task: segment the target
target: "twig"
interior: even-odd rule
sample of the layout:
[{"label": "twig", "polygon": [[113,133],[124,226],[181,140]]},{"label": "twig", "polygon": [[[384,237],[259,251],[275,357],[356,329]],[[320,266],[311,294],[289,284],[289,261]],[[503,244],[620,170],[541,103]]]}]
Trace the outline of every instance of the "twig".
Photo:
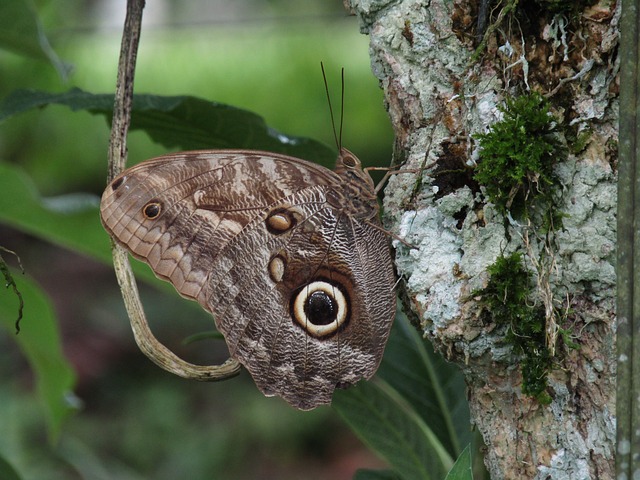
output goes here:
[{"label": "twig", "polygon": [[[143,353],[160,367],[183,378],[205,381],[214,381],[226,379],[239,373],[241,367],[237,361],[229,359],[221,365],[201,366],[184,361],[159,342],[152,333],[147,322],[139,296],[136,282],[129,261],[127,252],[112,239],[112,249],[115,271],[121,290],[136,342]],[[145,4],[145,0],[128,0],[126,17],[121,47],[109,149],[108,182],[114,179],[125,167],[127,155],[126,138],[130,123],[136,58],[141,29],[142,12]]]}]

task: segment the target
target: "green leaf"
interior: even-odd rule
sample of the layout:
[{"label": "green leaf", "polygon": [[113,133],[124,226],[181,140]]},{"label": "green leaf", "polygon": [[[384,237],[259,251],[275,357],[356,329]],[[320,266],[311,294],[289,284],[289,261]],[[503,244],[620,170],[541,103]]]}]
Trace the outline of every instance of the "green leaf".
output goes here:
[{"label": "green leaf", "polygon": [[[281,153],[320,163],[332,167],[335,162],[335,152],[324,144],[307,138],[287,136],[267,126],[263,118],[251,112],[230,106],[190,96],[163,96],[138,94],[134,96],[131,124],[131,130],[143,130],[155,141],[169,148],[178,148],[186,150],[239,148],[244,149],[256,149]],[[113,103],[113,94],[92,94],[76,88],[64,93],[54,93],[30,90],[18,90],[13,92],[0,103],[0,122],[31,109],[54,104],[64,105],[74,110],[83,110],[104,115],[111,122]]]},{"label": "green leaf", "polygon": [[13,277],[24,299],[24,314],[21,324],[20,334],[14,335],[14,323],[19,301],[13,296],[4,291],[0,297],[0,324],[12,334],[28,361],[35,375],[37,394],[44,406],[48,425],[49,436],[52,441],[56,439],[65,420],[75,409],[73,401],[75,398],[72,391],[75,380],[74,370],[63,355],[60,336],[52,307],[46,295],[31,281],[20,273],[13,272]]},{"label": "green leaf", "polygon": [[101,259],[107,263],[110,259],[110,249],[108,236],[103,229],[100,223],[98,209],[99,198],[95,197],[92,204],[86,204],[81,208],[76,208],[71,211],[49,206],[41,199],[27,175],[17,167],[4,163],[0,163],[0,218],[0,222],[10,225],[22,231],[27,232],[45,240]]},{"label": "green leaf", "polygon": [[363,442],[388,462],[403,479],[442,479],[454,462],[438,439],[415,411],[385,382],[379,380],[375,382],[360,382],[357,386],[347,390],[337,390],[334,395],[332,406]]},{"label": "green leaf", "polygon": [[399,476],[393,471],[389,470],[381,470],[359,469],[354,475],[353,480],[401,480]]},{"label": "green leaf", "polygon": [[395,321],[378,374],[383,379],[399,393],[413,408],[438,438],[453,458],[459,454],[463,446],[471,441],[470,415],[466,395],[466,388],[463,377],[457,366],[447,362],[438,354],[434,352],[430,343],[422,338],[403,313],[399,312]]},{"label": "green leaf", "polygon": [[471,446],[467,445],[456,461],[454,465],[446,476],[445,480],[473,480],[472,461],[470,447]]},{"label": "green leaf", "polygon": [[[29,178],[20,168],[0,162],[0,222],[11,226],[21,231],[29,233],[44,240],[90,256],[109,265],[112,261],[109,238],[99,221],[99,200],[96,196],[71,194],[60,197],[45,199],[41,198]],[[151,270],[140,262],[133,262],[133,267],[137,277],[152,280],[154,276]]]},{"label": "green leaf", "polygon": [[0,5],[0,48],[50,62],[56,69],[61,77],[66,80],[70,68],[62,62],[52,48],[44,33],[43,28],[31,2],[24,0],[1,0]]},{"label": "green leaf", "polygon": [[9,461],[0,454],[0,479],[7,480],[20,480],[22,478],[9,462]]}]

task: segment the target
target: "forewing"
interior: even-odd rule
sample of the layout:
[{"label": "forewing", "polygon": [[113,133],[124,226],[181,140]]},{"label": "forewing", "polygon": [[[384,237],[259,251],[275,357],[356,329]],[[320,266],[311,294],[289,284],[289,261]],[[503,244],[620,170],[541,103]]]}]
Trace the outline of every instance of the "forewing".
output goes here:
[{"label": "forewing", "polygon": [[[279,155],[239,151],[222,151],[218,153],[204,152],[189,152],[165,156],[141,163],[127,170],[109,185],[103,195],[101,205],[101,219],[107,231],[136,257],[149,264],[157,276],[171,282],[182,295],[195,299],[208,309],[203,296],[203,290],[210,273],[231,260],[219,255],[229,241],[241,234],[245,226],[254,219],[263,217],[270,207],[307,186],[312,179],[319,187],[332,181],[331,175],[323,175],[321,168],[303,161]],[[159,214],[150,218],[151,209],[154,204],[158,204]]]}]

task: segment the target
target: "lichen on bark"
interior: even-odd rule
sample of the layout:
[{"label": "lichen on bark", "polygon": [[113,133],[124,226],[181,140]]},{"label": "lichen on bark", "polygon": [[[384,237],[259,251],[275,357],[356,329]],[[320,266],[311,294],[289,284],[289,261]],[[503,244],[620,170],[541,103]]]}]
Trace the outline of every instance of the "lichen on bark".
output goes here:
[{"label": "lichen on bark", "polygon": [[[349,8],[359,16],[363,33],[369,34],[372,69],[384,89],[386,105],[396,133],[396,157],[405,160],[407,167],[421,170],[420,182],[409,173],[393,176],[385,192],[384,208],[387,226],[419,249],[410,249],[396,241],[396,262],[408,303],[425,334],[448,359],[461,365],[467,382],[473,420],[487,444],[486,464],[493,478],[613,478],[615,430],[615,270],[615,230],[618,96],[617,24],[620,13],[619,1],[580,2],[580,10],[557,12],[545,9],[545,2],[502,2],[487,14],[485,25],[479,29],[480,3],[475,1],[413,0],[397,1],[349,0]],[[474,135],[487,132],[502,116],[499,108],[505,99],[532,92],[545,96],[559,122],[559,139],[567,150],[566,158],[553,164],[555,210],[562,213],[562,224],[548,234],[489,201],[484,187],[473,177],[480,158],[479,143]],[[519,353],[505,340],[506,328],[481,315],[481,306],[473,293],[485,287],[490,277],[488,269],[499,257],[523,251],[527,268],[534,275],[535,299],[542,306],[555,309],[562,329],[579,348],[570,348],[560,341],[548,378],[548,406],[522,392],[522,373],[518,367]]]}]

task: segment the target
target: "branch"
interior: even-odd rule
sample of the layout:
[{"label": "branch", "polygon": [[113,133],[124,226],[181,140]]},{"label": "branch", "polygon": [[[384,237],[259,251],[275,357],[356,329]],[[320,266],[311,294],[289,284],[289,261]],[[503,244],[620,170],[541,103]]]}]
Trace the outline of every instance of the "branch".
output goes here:
[{"label": "branch", "polygon": [[[160,367],[183,378],[205,381],[223,380],[239,373],[241,367],[237,361],[229,359],[221,365],[201,366],[184,361],[159,342],[152,333],[146,319],[126,250],[112,240],[112,249],[115,271],[121,290],[136,342],[143,353]],[[128,0],[127,10],[120,55],[108,159],[108,182],[110,182],[125,168],[127,156],[126,138],[130,123],[136,59],[141,29],[142,12],[145,4],[145,0]]]}]

